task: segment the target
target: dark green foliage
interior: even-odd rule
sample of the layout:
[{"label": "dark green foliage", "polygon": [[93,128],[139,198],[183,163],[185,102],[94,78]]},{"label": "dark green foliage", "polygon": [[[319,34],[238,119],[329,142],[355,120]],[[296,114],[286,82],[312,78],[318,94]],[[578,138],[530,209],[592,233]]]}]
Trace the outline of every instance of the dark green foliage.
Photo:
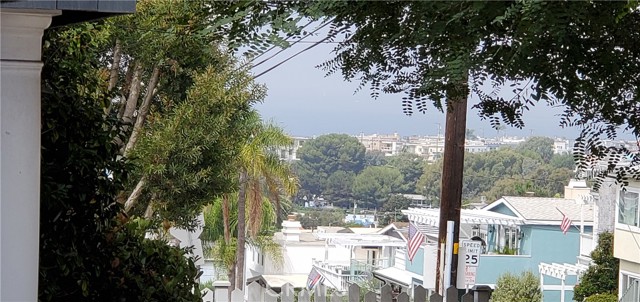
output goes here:
[{"label": "dark green foliage", "polygon": [[384,152],[378,151],[373,151],[367,150],[365,154],[365,165],[368,166],[382,166],[387,164],[388,160]]},{"label": "dark green foliage", "polygon": [[344,205],[350,203],[353,199],[353,192],[352,190],[354,181],[356,177],[354,172],[349,171],[337,171],[328,177],[326,185],[326,189],[324,190],[323,195],[326,199],[336,204]]},{"label": "dark green foliage", "polygon": [[194,218],[200,213],[202,206],[207,204],[223,193],[234,191],[237,187],[238,166],[237,161],[244,138],[249,137],[248,128],[243,126],[245,121],[255,114],[250,106],[263,95],[264,91],[261,86],[253,84],[251,76],[242,69],[237,69],[233,61],[229,61],[221,68],[208,68],[202,73],[194,76],[194,86],[188,91],[186,101],[175,105],[170,113],[156,117],[151,121],[145,136],[140,141],[133,154],[141,169],[136,172],[147,177],[147,184],[141,199],[147,201],[138,209],[141,213],[149,202],[153,202],[161,217],[184,227],[192,227],[195,222]]},{"label": "dark green foliage", "polygon": [[598,240],[598,245],[591,254],[591,257],[594,262],[580,278],[580,283],[575,286],[574,291],[574,300],[581,301],[585,298],[597,294],[615,294],[618,290],[618,280],[619,260],[613,257],[613,244],[614,238],[612,233],[604,232],[599,235]]},{"label": "dark green foliage", "polygon": [[[300,159],[294,166],[294,172],[298,177],[302,188],[301,193],[307,192],[311,194],[324,194],[324,192],[329,190],[328,181],[330,176],[338,171],[349,172],[356,174],[360,172],[364,167],[365,157],[365,148],[357,139],[345,134],[330,134],[320,136],[305,143],[298,151]],[[340,195],[348,195],[348,192],[344,192]]]},{"label": "dark green foliage", "polygon": [[388,225],[389,223],[397,221],[403,222],[408,221],[408,217],[406,215],[402,214],[401,210],[408,209],[412,201],[399,194],[393,194],[383,203],[381,208],[378,213],[381,215],[379,224],[382,226]]},{"label": "dark green foliage", "polygon": [[415,193],[417,184],[426,163],[425,158],[415,154],[407,153],[402,153],[388,158],[388,164],[386,164],[399,170],[403,177],[403,184],[395,191],[402,193]]},{"label": "dark green foliage", "polygon": [[585,299],[584,302],[618,302],[618,296],[615,294],[596,294],[591,296],[590,296]]},{"label": "dark green foliage", "polygon": [[387,166],[371,166],[364,169],[361,173],[357,175],[353,183],[353,194],[359,205],[368,208],[379,208],[388,200],[392,193],[398,193],[403,182],[403,177],[399,170],[395,168]]},{"label": "dark green foliage", "polygon": [[301,212],[300,213],[297,218],[301,223],[302,227],[306,229],[310,229],[314,228],[318,226],[345,226],[345,211],[340,209],[301,209],[297,212]]},{"label": "dark green foliage", "polygon": [[496,284],[496,288],[491,297],[491,301],[496,302],[542,302],[542,293],[539,282],[539,278],[530,271],[526,271],[518,275],[508,272],[499,276]]},{"label": "dark green foliage", "polygon": [[186,251],[168,246],[165,242],[144,239],[145,221],[128,222],[115,198],[126,180],[129,164],[119,157],[119,146],[113,141],[117,137],[123,137],[116,119],[104,118],[101,103],[110,100],[104,82],[100,80],[96,52],[104,43],[93,23],[65,29],[49,30],[44,41],[42,83],[42,131],[41,176],[39,301],[200,301],[195,278],[198,272],[191,259],[184,257]]},{"label": "dark green foliage", "polygon": [[525,142],[518,144],[517,148],[521,153],[525,154],[530,157],[537,159],[546,164],[550,162],[554,155],[553,146],[553,139],[548,137],[529,137]]},{"label": "dark green foliage", "polygon": [[[540,197],[552,197],[563,194],[565,186],[570,178],[574,177],[574,173],[567,162],[567,155],[553,155],[552,150],[552,140],[547,138],[533,138],[513,148],[502,148],[494,151],[466,154],[463,181],[463,199],[472,202],[479,202],[479,196],[486,196],[488,202],[492,202],[503,196],[524,196],[527,192],[531,192]],[[426,166],[416,188],[428,198],[436,199],[439,197],[442,160]]]}]

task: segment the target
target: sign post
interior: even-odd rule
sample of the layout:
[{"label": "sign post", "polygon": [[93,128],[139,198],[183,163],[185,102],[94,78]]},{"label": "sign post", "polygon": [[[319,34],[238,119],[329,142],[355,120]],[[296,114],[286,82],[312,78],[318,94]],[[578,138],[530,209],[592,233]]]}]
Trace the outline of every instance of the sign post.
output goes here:
[{"label": "sign post", "polygon": [[461,248],[460,259],[465,259],[464,264],[463,263],[464,268],[461,268],[462,264],[460,260],[459,271],[465,273],[461,274],[458,274],[458,278],[457,287],[461,289],[467,289],[475,285],[477,268],[479,264],[480,255],[482,251],[482,242],[473,240],[462,240],[460,247]]}]

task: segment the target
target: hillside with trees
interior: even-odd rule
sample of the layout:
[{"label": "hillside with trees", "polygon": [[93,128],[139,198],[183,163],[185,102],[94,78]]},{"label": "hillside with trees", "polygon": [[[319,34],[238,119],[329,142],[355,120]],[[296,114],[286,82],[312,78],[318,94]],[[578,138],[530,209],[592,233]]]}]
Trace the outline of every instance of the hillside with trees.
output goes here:
[{"label": "hillside with trees", "polygon": [[[496,200],[503,196],[523,196],[529,192],[540,197],[552,197],[561,195],[568,180],[574,176],[572,157],[568,155],[553,154],[553,140],[549,138],[533,137],[515,147],[504,147],[494,151],[479,153],[472,153],[465,155],[465,160],[463,182],[463,202],[480,202],[481,196],[485,196],[488,203]],[[443,162],[439,161],[434,164],[425,166],[417,188],[427,199],[436,203],[440,195],[440,179]]]},{"label": "hillside with trees", "polygon": [[[361,207],[372,209],[396,208],[384,206],[396,194],[423,194],[429,202],[437,206],[441,188],[442,159],[430,164],[424,158],[414,154],[403,153],[395,156],[385,156],[377,152],[367,152],[363,154],[364,147],[355,138],[344,135],[331,134],[311,140],[299,150],[300,160],[295,163],[295,170],[301,182],[301,192],[298,196],[298,204],[321,196],[325,201],[341,207],[352,207],[355,201]],[[561,195],[568,180],[574,176],[573,157],[568,154],[553,154],[553,139],[545,137],[532,137],[524,142],[513,146],[505,146],[493,151],[478,153],[469,153],[465,156],[463,200],[467,202],[479,202],[484,195],[489,203],[503,196],[523,196],[530,193],[540,197],[552,197]]]}]

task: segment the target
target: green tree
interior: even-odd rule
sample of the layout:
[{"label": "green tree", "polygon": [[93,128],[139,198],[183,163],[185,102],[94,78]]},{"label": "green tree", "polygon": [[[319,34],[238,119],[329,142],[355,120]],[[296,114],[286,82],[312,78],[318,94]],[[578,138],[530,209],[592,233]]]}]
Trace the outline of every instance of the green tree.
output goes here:
[{"label": "green tree", "polygon": [[440,160],[435,163],[431,164],[426,164],[424,167],[423,172],[419,180],[416,187],[416,191],[421,193],[432,205],[439,205],[440,194],[441,188],[441,182],[442,160]]},{"label": "green tree", "polygon": [[554,155],[553,148],[553,139],[548,137],[530,137],[525,142],[518,144],[517,149],[524,153],[530,152],[535,157],[539,157],[543,163],[549,163]]},{"label": "green tree", "polygon": [[395,156],[390,157],[387,165],[393,167],[397,168],[401,173],[403,177],[403,182],[402,186],[398,190],[398,192],[405,193],[415,193],[417,184],[419,179],[422,174],[422,171],[426,162],[424,158],[418,155],[409,153],[402,153]]},{"label": "green tree", "polygon": [[123,136],[122,126],[116,118],[105,116],[101,105],[111,99],[106,82],[102,81],[99,58],[96,54],[105,38],[100,24],[83,24],[70,27],[47,30],[43,44],[42,105],[40,213],[39,301],[200,301],[196,279],[198,271],[190,257],[186,257],[188,251],[169,246],[165,241],[144,239],[148,222],[140,219],[130,221],[122,212],[122,208],[116,201],[117,192],[123,189],[131,164],[120,156],[120,146],[113,141]]},{"label": "green tree", "polygon": [[[237,230],[237,264],[235,276],[236,280],[235,286],[240,289],[244,289],[245,252],[246,234],[251,238],[256,238],[262,228],[263,206],[263,199],[268,196],[274,203],[276,217],[279,217],[280,201],[280,193],[293,197],[297,190],[298,182],[292,173],[288,164],[280,161],[276,153],[270,152],[270,148],[284,147],[292,144],[292,139],[279,128],[274,125],[263,123],[258,114],[256,113],[243,122],[245,122],[250,134],[242,146],[236,162],[239,167],[238,191]],[[246,219],[247,215],[252,219],[247,228]]]},{"label": "green tree", "polygon": [[496,284],[496,288],[492,295],[491,300],[495,302],[538,302],[542,301],[542,292],[540,288],[539,279],[529,270],[518,275],[507,272],[499,276]]},{"label": "green tree", "polygon": [[[205,224],[200,238],[203,242],[204,252],[205,256],[214,260],[214,265],[216,269],[222,272],[226,272],[229,281],[233,280],[235,275],[233,273],[236,267],[237,229],[238,194],[230,194],[228,204],[229,217],[228,221],[224,218],[225,212],[223,200],[217,200],[211,205],[205,207],[204,214]],[[269,199],[263,197],[262,204],[262,215],[260,232],[255,236],[247,238],[247,244],[259,249],[276,264],[281,262],[282,252],[279,245],[273,241],[273,236],[274,226],[276,219],[276,213],[274,205]],[[226,229],[230,230],[229,239],[225,238]],[[251,222],[249,217],[247,217],[247,223]]]},{"label": "green tree", "polygon": [[550,165],[555,168],[565,168],[570,170],[574,170],[575,168],[575,163],[573,155],[569,154],[557,154],[552,157],[552,158],[550,162]]},{"label": "green tree", "polygon": [[574,300],[581,301],[585,298],[597,294],[616,294],[618,291],[618,276],[619,260],[613,256],[613,242],[614,238],[612,233],[604,232],[598,236],[598,245],[591,254],[593,262],[580,278],[580,283],[575,286],[574,291]]},{"label": "green tree", "polygon": [[318,226],[345,226],[345,211],[341,209],[330,209],[326,208],[318,209],[310,209],[304,208],[296,211],[300,213],[296,217],[300,221],[303,228],[308,229],[314,228]]},{"label": "green tree", "polygon": [[325,199],[337,205],[346,205],[351,203],[353,199],[353,194],[352,189],[355,178],[356,177],[354,173],[350,171],[336,171],[328,177],[327,182],[326,189],[323,195]]},{"label": "green tree", "polygon": [[[189,191],[193,193],[196,179],[209,177],[197,173],[217,173],[230,175],[223,164],[217,169],[207,172],[200,168],[182,169],[191,160],[166,155],[161,164],[152,166],[149,159],[137,161],[150,150],[134,151],[147,136],[160,136],[171,132],[159,133],[158,121],[167,124],[181,105],[183,109],[190,106],[181,104],[192,102],[194,86],[197,81],[203,82],[196,77],[212,70],[230,75],[235,68],[241,73],[251,68],[251,60],[240,63],[230,61],[229,56],[232,50],[226,43],[250,45],[260,51],[274,44],[283,45],[287,44],[285,37],[295,39],[301,32],[290,24],[301,18],[290,18],[272,10],[267,6],[256,2],[236,3],[217,1],[200,1],[178,0],[173,1],[139,0],[136,14],[117,17],[104,21],[106,39],[96,53],[104,73],[102,77],[114,96],[110,102],[104,102],[105,112],[120,119],[125,125],[125,135],[115,140],[121,147],[122,155],[130,158],[143,168],[132,171],[131,180],[120,194],[120,202],[125,203],[125,210],[132,215],[141,215],[163,209],[156,201],[155,195],[163,195],[162,204],[175,208],[191,209],[192,204],[184,204]],[[221,159],[238,150],[233,139],[241,135],[230,135],[212,145],[203,145],[212,141],[206,139],[201,146],[191,145],[193,153],[203,153],[217,148]],[[166,165],[168,172],[180,169],[179,173],[165,173],[164,184],[185,185],[183,194],[169,195],[153,178],[158,175],[149,171],[161,172],[165,169],[159,165]],[[239,20],[250,12],[259,14],[242,26],[232,24],[232,20]],[[225,186],[229,182],[221,182],[210,191],[225,192],[234,191]],[[171,150],[168,143],[164,151],[184,154],[186,148]],[[268,33],[257,33],[259,27],[268,24],[270,28]],[[177,220],[178,225],[186,223],[191,214]],[[165,218],[171,221],[182,215],[183,211]],[[220,131],[211,131],[205,138],[216,135]],[[226,71],[221,70],[228,64],[235,65]],[[165,210],[155,213],[159,216],[169,213]],[[200,116],[204,121],[210,117],[204,114]],[[143,148],[160,148],[146,144]],[[206,194],[202,194],[202,198],[211,198]],[[234,79],[228,79],[231,87]],[[211,125],[208,130],[216,127]]]},{"label": "green tree", "polygon": [[386,165],[389,161],[384,152],[378,151],[371,151],[367,150],[365,154],[365,166],[381,166]]},{"label": "green tree", "polygon": [[357,174],[364,168],[365,152],[365,147],[355,138],[345,134],[329,134],[320,136],[305,143],[298,151],[300,159],[296,164],[295,169],[295,173],[299,178],[302,189],[306,190],[312,194],[323,194],[328,188],[327,181],[332,174],[338,171],[350,172]]},{"label": "green tree", "polygon": [[380,208],[389,198],[391,193],[397,193],[403,183],[403,179],[402,175],[398,169],[392,167],[382,166],[371,166],[364,169],[361,173],[357,175],[353,183],[353,190],[354,198],[363,203],[366,207],[373,208]]},{"label": "green tree", "polygon": [[618,296],[615,294],[596,294],[585,298],[584,302],[618,302]]},{"label": "green tree", "polygon": [[382,206],[381,211],[380,225],[384,226],[396,221],[408,222],[408,218],[406,215],[402,214],[401,210],[407,209],[411,205],[411,201],[400,194],[392,194],[388,199]]},{"label": "green tree", "polygon": [[221,194],[234,191],[237,186],[237,168],[236,159],[241,156],[241,149],[248,134],[244,121],[254,115],[250,106],[265,95],[263,87],[254,84],[246,69],[239,68],[231,63],[216,69],[212,67],[194,77],[194,85],[187,94],[187,101],[174,105],[170,114],[155,117],[132,153],[140,167],[134,175],[142,175],[143,186],[139,190],[137,199],[145,201],[139,208],[140,212],[145,212],[145,217],[167,220],[180,226],[191,226],[204,205],[209,203]]}]

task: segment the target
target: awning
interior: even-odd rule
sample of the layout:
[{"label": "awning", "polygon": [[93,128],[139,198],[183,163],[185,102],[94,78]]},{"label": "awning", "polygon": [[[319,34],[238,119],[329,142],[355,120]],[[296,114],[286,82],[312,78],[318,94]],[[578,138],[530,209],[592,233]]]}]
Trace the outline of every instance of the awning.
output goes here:
[{"label": "awning", "polygon": [[[496,212],[481,210],[462,209],[461,211],[460,224],[489,224],[511,226],[522,225],[524,221],[517,217],[501,214]],[[410,208],[407,210],[402,210],[403,214],[407,215],[410,221],[433,226],[438,226],[440,221],[439,219],[440,209]]]},{"label": "awning", "polygon": [[385,235],[375,234],[358,234],[336,233],[316,233],[316,237],[319,239],[323,239],[327,240],[329,244],[333,244],[346,247],[369,246],[384,247],[382,246],[391,247],[405,247],[406,245],[405,241],[400,239]]},{"label": "awning", "polygon": [[394,267],[391,267],[383,269],[377,270],[373,272],[373,276],[381,280],[389,282],[400,285],[407,288],[411,287],[414,279],[422,281],[423,280],[423,276],[416,274],[412,272]]}]

